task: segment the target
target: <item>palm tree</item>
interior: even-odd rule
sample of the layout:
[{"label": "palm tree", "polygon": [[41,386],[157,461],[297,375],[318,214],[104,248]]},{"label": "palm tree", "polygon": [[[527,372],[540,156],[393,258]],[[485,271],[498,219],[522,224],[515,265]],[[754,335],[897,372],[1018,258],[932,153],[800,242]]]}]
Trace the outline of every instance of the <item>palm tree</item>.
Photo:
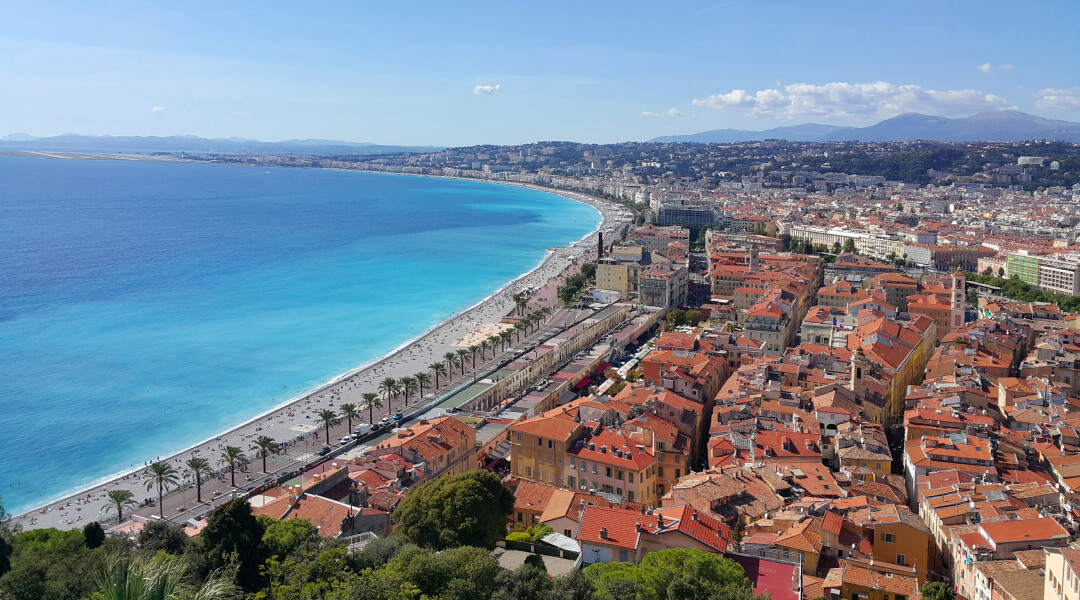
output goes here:
[{"label": "palm tree", "polygon": [[515,335],[516,342],[520,342],[520,337],[521,333],[524,328],[523,322],[519,321],[513,325],[512,329]]},{"label": "palm tree", "polygon": [[472,361],[472,369],[475,370],[476,366],[476,354],[480,351],[480,347],[477,343],[469,346],[468,351],[470,352]]},{"label": "palm tree", "polygon": [[189,557],[159,553],[154,555],[131,557],[120,554],[114,554],[107,557],[97,577],[98,595],[105,600],[178,600],[182,599],[215,600],[236,597],[238,590],[230,578],[220,571],[214,571],[197,590],[186,584],[193,571]]},{"label": "palm tree", "polygon": [[267,474],[267,455],[270,453],[275,453],[279,451],[279,446],[274,439],[264,435],[257,438],[249,449],[251,451],[256,451],[261,455],[263,466],[263,472]]},{"label": "palm tree", "polygon": [[373,411],[376,408],[381,408],[382,404],[377,393],[371,392],[362,393],[363,402],[361,404],[362,408],[365,408],[369,410],[369,419],[372,425],[374,424]]},{"label": "palm tree", "polygon": [[456,357],[455,362],[460,365],[462,375],[464,375],[466,365],[465,360],[469,353],[468,349],[460,349],[456,351]]},{"label": "palm tree", "polygon": [[508,330],[504,330],[498,334],[500,339],[503,343],[504,350],[510,344],[513,334]]},{"label": "palm tree", "polygon": [[230,471],[232,487],[235,487],[235,468],[247,464],[248,459],[241,449],[235,446],[226,446],[225,450],[221,453],[218,465],[221,466],[227,465]]},{"label": "palm tree", "polygon": [[337,419],[337,415],[335,411],[328,409],[323,409],[318,414],[318,421],[323,424],[325,428],[326,440],[326,444],[329,445],[330,441],[329,430],[332,423]]},{"label": "palm tree", "polygon": [[108,492],[108,503],[106,508],[116,509],[118,522],[122,522],[122,517],[123,511],[127,508],[135,508],[137,504],[131,491],[124,489],[116,489]]},{"label": "palm tree", "polygon": [[481,354],[483,359],[486,360],[486,354],[487,350],[492,348],[492,343],[491,345],[490,339],[485,339],[481,341],[480,346]]},{"label": "palm tree", "polygon": [[520,294],[515,294],[511,297],[515,303],[517,312],[520,314],[522,314],[527,305],[528,301],[524,295]]},{"label": "palm tree", "polygon": [[146,488],[149,492],[156,486],[158,491],[160,515],[164,520],[163,508],[163,490],[169,486],[178,484],[178,473],[169,462],[159,461],[151,464],[144,474],[150,478],[146,481]]},{"label": "palm tree", "polygon": [[417,382],[418,388],[419,393],[422,398],[425,386],[429,384],[431,380],[430,376],[424,372],[419,372],[414,376]]},{"label": "palm tree", "polygon": [[387,401],[387,410],[390,410],[390,396],[391,396],[397,393],[397,380],[389,376],[387,379],[383,379],[381,383],[379,383],[379,392],[382,392]]},{"label": "palm tree", "polygon": [[211,469],[208,461],[204,458],[192,457],[185,464],[193,476],[197,489],[197,502],[201,503],[201,485],[202,479],[205,474],[209,473]]},{"label": "palm tree", "polygon": [[352,420],[357,417],[357,405],[350,403],[345,403],[340,406],[340,409],[342,416],[346,417],[348,422],[348,433],[353,432]]},{"label": "palm tree", "polygon": [[523,326],[524,331],[527,335],[529,333],[529,329],[534,322],[534,317],[530,314],[522,317],[521,322]]},{"label": "palm tree", "polygon": [[415,391],[417,386],[416,379],[410,376],[406,376],[401,378],[398,382],[404,394],[404,402],[405,406],[408,406],[408,397],[410,392]]},{"label": "palm tree", "polygon": [[454,352],[446,352],[443,358],[445,359],[451,380],[453,376],[453,368],[455,360],[455,356]]},{"label": "palm tree", "polygon": [[438,390],[439,386],[439,375],[446,375],[446,367],[440,362],[438,363],[434,363],[428,367],[430,371],[434,377],[435,389]]},{"label": "palm tree", "polygon": [[385,378],[379,385],[378,390],[385,395],[385,400],[389,403],[390,398],[392,395],[396,395],[398,387],[398,382],[393,378]]}]

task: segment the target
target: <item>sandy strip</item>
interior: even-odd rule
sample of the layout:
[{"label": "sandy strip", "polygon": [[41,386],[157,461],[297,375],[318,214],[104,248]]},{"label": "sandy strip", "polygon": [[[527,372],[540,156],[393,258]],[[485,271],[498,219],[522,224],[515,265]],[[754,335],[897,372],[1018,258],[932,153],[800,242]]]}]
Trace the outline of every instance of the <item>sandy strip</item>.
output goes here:
[{"label": "sandy strip", "polygon": [[[606,240],[612,240],[627,222],[619,216],[621,207],[583,194],[526,186],[588,204],[598,209],[603,219],[598,228],[573,244],[549,253],[537,267],[505,285],[483,301],[453,316],[383,357],[336,377],[315,389],[260,415],[245,423],[179,453],[165,458],[181,472],[186,471],[182,464],[195,455],[205,458],[216,468],[220,449],[228,445],[239,446],[246,452],[255,438],[266,434],[279,442],[296,440],[315,428],[316,416],[320,410],[335,407],[347,402],[360,404],[362,393],[376,390],[379,381],[387,377],[397,378],[427,371],[429,364],[442,361],[443,354],[460,349],[458,342],[481,330],[489,330],[514,308],[513,294],[524,286],[536,288],[528,310],[554,305],[555,290],[565,277],[578,271],[581,263],[595,256],[595,232],[602,230]],[[79,528],[96,519],[105,505],[107,492],[114,489],[130,489],[137,499],[152,497],[154,493],[146,491],[141,468],[108,477],[64,498],[18,516],[16,522],[26,528]],[[374,418],[388,414],[385,406]],[[144,457],[149,463],[162,457]]]}]

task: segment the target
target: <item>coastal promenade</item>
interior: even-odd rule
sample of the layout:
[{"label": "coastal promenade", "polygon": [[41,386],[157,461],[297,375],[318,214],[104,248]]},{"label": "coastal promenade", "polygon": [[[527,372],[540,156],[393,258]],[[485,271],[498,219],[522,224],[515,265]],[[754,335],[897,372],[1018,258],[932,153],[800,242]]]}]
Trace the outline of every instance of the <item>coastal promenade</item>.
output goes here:
[{"label": "coastal promenade", "polygon": [[[287,445],[280,454],[267,457],[270,474],[290,471],[313,460],[325,442],[325,430],[319,425],[318,414],[323,409],[338,410],[343,403],[361,404],[363,392],[377,392],[378,383],[389,376],[395,379],[427,371],[431,364],[443,361],[443,354],[460,349],[456,342],[488,324],[497,323],[514,309],[513,295],[522,288],[533,288],[527,310],[555,306],[556,288],[570,275],[577,273],[583,263],[595,259],[596,231],[573,244],[552,251],[538,267],[509,283],[482,302],[445,320],[424,335],[382,358],[336,378],[316,389],[224,433],[177,454],[166,457],[145,457],[145,463],[163,460],[172,463],[182,478],[185,471],[184,462],[193,457],[205,458],[217,470],[220,453],[227,446],[239,446],[251,460],[246,473],[236,473],[236,489],[242,492],[263,482],[269,475],[262,473],[262,462],[250,448],[257,437],[268,436]],[[100,520],[104,522],[115,515],[107,510],[107,493],[116,489],[129,489],[137,500],[156,498],[156,491],[147,490],[142,467],[121,476],[18,516],[15,522],[25,528],[80,528],[90,521]],[[165,517],[171,520],[205,512],[210,504],[228,501],[233,490],[227,470],[203,483],[203,505],[196,506],[194,485],[166,498]],[[621,207],[587,196],[570,192],[557,193],[591,205],[601,212],[602,220],[599,229],[609,241],[628,222]],[[399,398],[375,411],[375,420],[394,414],[404,407]],[[331,443],[346,434],[347,424],[343,421],[331,429]],[[137,515],[148,518],[159,513],[159,507],[145,506],[133,511]],[[363,409],[353,424],[368,421],[368,411]],[[471,376],[458,373],[453,380]],[[439,389],[448,384],[443,377]]]}]

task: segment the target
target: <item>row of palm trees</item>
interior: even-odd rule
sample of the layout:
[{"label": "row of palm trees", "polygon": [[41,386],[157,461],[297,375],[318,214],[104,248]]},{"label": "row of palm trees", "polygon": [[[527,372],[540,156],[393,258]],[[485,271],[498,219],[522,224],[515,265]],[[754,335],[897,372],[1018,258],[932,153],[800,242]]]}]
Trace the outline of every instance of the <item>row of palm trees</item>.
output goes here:
[{"label": "row of palm trees", "polygon": [[[534,332],[551,312],[550,308],[545,307],[522,317],[512,328],[490,336],[477,344],[454,351],[449,351],[443,355],[443,361],[431,364],[427,373],[421,372],[413,376],[406,376],[399,379],[386,378],[378,384],[378,393],[370,392],[363,394],[360,409],[369,410],[369,421],[374,422],[373,409],[382,408],[384,400],[389,408],[394,397],[403,396],[404,404],[408,406],[409,394],[416,393],[422,396],[429,383],[436,392],[440,387],[440,377],[448,377],[448,382],[453,379],[456,368],[463,377],[467,368],[476,369],[477,354],[483,362],[488,359],[487,354],[489,350],[493,351],[492,358],[499,350],[504,351],[512,341],[520,341],[522,333],[529,334],[531,328]],[[349,427],[351,432],[351,418],[357,415],[344,412],[347,406],[352,412],[357,408],[353,405],[342,405],[343,415],[350,416]],[[384,397],[379,398],[380,392]]]},{"label": "row of palm trees", "polygon": [[[422,395],[430,383],[437,392],[441,378],[449,373],[448,382],[453,379],[455,366],[463,377],[471,361],[471,369],[475,370],[477,354],[486,362],[488,350],[493,351],[492,359],[499,350],[505,351],[511,341],[520,342],[522,333],[529,334],[531,328],[537,328],[551,312],[551,308],[545,307],[521,317],[510,329],[494,334],[474,345],[444,354],[444,361],[429,365],[429,371],[396,379],[388,377],[378,384],[378,392],[363,393],[360,405],[345,403],[340,406],[340,414],[327,408],[318,413],[318,421],[324,426],[326,443],[330,444],[330,427],[341,418],[347,419],[350,433],[353,420],[359,416],[358,410],[368,410],[370,423],[374,423],[374,410],[383,406],[384,399],[389,408],[392,398],[402,395],[407,407],[410,393]],[[179,484],[180,473],[171,463],[159,461],[150,465],[144,474],[149,477],[146,483],[147,490],[157,489],[161,517],[164,518],[163,496],[166,490]],[[227,445],[219,457],[218,466],[229,466],[231,486],[235,487],[235,470],[249,463],[249,459],[239,447]],[[197,502],[201,502],[201,484],[204,477],[211,472],[210,462],[206,458],[192,457],[185,463],[188,472],[194,479],[197,491]],[[109,508],[115,509],[119,522],[125,510],[137,506],[132,491],[120,489],[108,492]],[[263,464],[263,472],[267,473],[267,456],[280,450],[279,443],[267,436],[261,436],[253,442],[250,451],[259,453]],[[515,299],[518,308],[523,311],[525,304]],[[379,393],[384,395],[380,401]]]},{"label": "row of palm trees", "polygon": [[[160,516],[164,518],[163,497],[168,488],[178,486],[181,473],[170,462],[158,461],[150,465],[143,474],[148,477],[146,487],[149,492],[156,487],[159,502]],[[235,487],[235,471],[249,463],[249,459],[242,449],[236,446],[226,446],[219,457],[218,466],[228,466],[230,473],[231,486]],[[201,503],[201,485],[204,478],[212,472],[209,460],[201,457],[193,457],[184,463],[187,468],[187,473],[191,475],[196,485],[197,501]],[[133,493],[129,490],[119,489],[108,492],[108,508],[116,510],[118,521],[122,521],[123,512],[127,509],[137,506]],[[280,445],[268,436],[260,436],[252,444],[250,451],[258,454],[261,459],[264,473],[268,473],[267,456],[280,451]]]}]

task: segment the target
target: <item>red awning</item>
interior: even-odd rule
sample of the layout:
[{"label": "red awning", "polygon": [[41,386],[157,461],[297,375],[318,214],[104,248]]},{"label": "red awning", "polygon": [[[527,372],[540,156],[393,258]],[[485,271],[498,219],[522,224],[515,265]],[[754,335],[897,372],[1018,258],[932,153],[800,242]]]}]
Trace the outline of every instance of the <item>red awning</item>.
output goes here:
[{"label": "red awning", "polygon": [[590,382],[589,378],[583,378],[582,380],[577,383],[574,387],[574,389],[578,389],[579,390],[587,386]]},{"label": "red awning", "polygon": [[612,367],[611,363],[603,362],[596,367],[596,372],[602,374]]}]

